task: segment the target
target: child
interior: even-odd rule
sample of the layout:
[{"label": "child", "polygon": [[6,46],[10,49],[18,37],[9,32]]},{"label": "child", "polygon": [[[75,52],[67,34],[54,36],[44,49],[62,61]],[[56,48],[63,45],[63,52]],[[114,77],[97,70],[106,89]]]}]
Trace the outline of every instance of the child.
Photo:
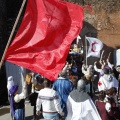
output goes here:
[{"label": "child", "polygon": [[18,91],[18,85],[11,86],[13,87],[9,90],[10,94],[10,106],[12,115],[15,120],[25,120],[25,108],[24,110],[25,105],[24,105],[26,94],[26,84],[25,82],[22,93],[19,94]]}]

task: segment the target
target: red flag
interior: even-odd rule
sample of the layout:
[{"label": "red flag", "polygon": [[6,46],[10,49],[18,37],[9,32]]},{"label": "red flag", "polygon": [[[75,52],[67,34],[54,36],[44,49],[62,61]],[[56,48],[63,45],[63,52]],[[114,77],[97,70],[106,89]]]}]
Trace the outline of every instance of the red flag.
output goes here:
[{"label": "red flag", "polygon": [[83,24],[83,8],[78,5],[62,1],[48,0],[28,0],[26,11],[19,29],[12,43],[8,49],[5,58],[8,61],[23,67],[31,70],[38,73],[51,80],[55,80],[58,76],[59,73],[65,64],[69,49],[72,42],[78,35],[79,34]]}]

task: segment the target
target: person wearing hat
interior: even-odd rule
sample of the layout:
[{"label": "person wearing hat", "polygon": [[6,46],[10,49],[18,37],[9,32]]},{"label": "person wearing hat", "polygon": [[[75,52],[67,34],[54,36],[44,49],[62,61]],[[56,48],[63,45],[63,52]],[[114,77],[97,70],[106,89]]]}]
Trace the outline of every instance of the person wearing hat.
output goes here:
[{"label": "person wearing hat", "polygon": [[25,105],[26,91],[26,83],[24,83],[24,85],[22,93],[18,93],[18,85],[13,85],[10,89],[9,91],[10,95],[10,107],[13,118],[13,119],[18,120],[25,120],[25,107],[24,103]]},{"label": "person wearing hat", "polygon": [[113,76],[109,73],[109,69],[108,68],[104,68],[104,75],[100,77],[99,81],[98,82],[98,89],[99,91],[104,90],[104,91],[113,87],[115,87],[118,91],[118,80]]},{"label": "person wearing hat", "polygon": [[96,108],[96,107],[91,98],[85,91],[85,86],[86,84],[84,80],[80,79],[77,84],[77,89],[72,91],[68,97],[67,104],[67,109],[68,113],[66,119],[67,120],[84,120],[82,119],[87,120],[102,120]]},{"label": "person wearing hat", "polygon": [[[8,96],[8,101],[10,104],[10,92],[9,91],[12,87],[13,86],[15,85],[14,81],[13,76],[9,76],[7,80],[7,84]],[[10,110],[11,116],[12,118],[12,114]]]},{"label": "person wearing hat", "polygon": [[110,70],[112,75],[113,70],[113,65],[109,62],[108,58],[106,63],[103,59],[103,61],[99,61],[101,65],[101,69],[97,68],[97,64],[96,66],[97,62],[96,60],[94,63],[94,70],[99,73],[99,78],[104,75],[104,68],[106,68]]},{"label": "person wearing hat", "polygon": [[53,84],[53,88],[57,93],[59,97],[61,108],[63,109],[64,115],[64,120],[66,118],[67,112],[66,104],[69,93],[73,90],[74,87],[72,83],[67,77],[67,70],[63,68],[63,69],[60,73],[58,78]]},{"label": "person wearing hat", "polygon": [[13,86],[14,86],[13,76],[9,76],[7,80],[7,84],[8,96],[8,100],[11,100],[9,98],[10,96],[8,95],[10,95],[9,91],[12,87]]},{"label": "person wearing hat", "polygon": [[94,74],[94,70],[92,65],[86,66],[84,63],[82,66],[82,72],[84,75],[86,82],[86,93],[87,91],[92,98],[93,96],[93,91],[94,93],[93,84]]}]

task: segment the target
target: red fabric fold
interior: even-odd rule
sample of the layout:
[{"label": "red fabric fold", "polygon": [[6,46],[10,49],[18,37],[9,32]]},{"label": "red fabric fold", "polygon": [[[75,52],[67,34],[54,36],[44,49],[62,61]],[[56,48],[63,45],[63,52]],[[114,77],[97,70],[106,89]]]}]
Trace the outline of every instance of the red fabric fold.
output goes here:
[{"label": "red fabric fold", "polygon": [[18,31],[12,43],[8,49],[6,53],[5,60],[6,60],[13,63],[36,72],[53,81],[57,78],[59,73],[65,64],[69,49],[72,42],[78,35],[79,34],[83,24],[83,8],[78,5],[62,1],[48,0],[28,0],[28,1],[25,13],[22,22]]}]

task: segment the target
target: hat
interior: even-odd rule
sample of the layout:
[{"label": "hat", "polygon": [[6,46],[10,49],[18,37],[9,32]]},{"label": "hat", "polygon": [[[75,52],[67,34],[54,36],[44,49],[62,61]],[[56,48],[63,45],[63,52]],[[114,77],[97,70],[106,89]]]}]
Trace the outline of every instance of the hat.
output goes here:
[{"label": "hat", "polygon": [[107,65],[106,65],[103,67],[109,70],[112,69]]},{"label": "hat", "polygon": [[13,81],[13,76],[9,76],[8,79],[8,81]]},{"label": "hat", "polygon": [[36,79],[39,75],[40,78],[41,75],[40,74],[36,74],[35,77]]},{"label": "hat", "polygon": [[8,92],[14,84],[13,77],[14,76],[9,76],[7,82],[7,86]]},{"label": "hat", "polygon": [[15,93],[18,89],[18,85],[14,85],[14,87],[13,85],[9,91],[11,95],[14,95]]},{"label": "hat", "polygon": [[104,68],[103,70],[104,74],[109,74],[109,70],[110,71],[108,68]]},{"label": "hat", "polygon": [[16,85],[12,86],[13,87],[9,90],[10,94],[10,106],[12,115],[13,117],[15,113],[14,102],[14,95],[15,93],[18,89],[18,85]]}]

